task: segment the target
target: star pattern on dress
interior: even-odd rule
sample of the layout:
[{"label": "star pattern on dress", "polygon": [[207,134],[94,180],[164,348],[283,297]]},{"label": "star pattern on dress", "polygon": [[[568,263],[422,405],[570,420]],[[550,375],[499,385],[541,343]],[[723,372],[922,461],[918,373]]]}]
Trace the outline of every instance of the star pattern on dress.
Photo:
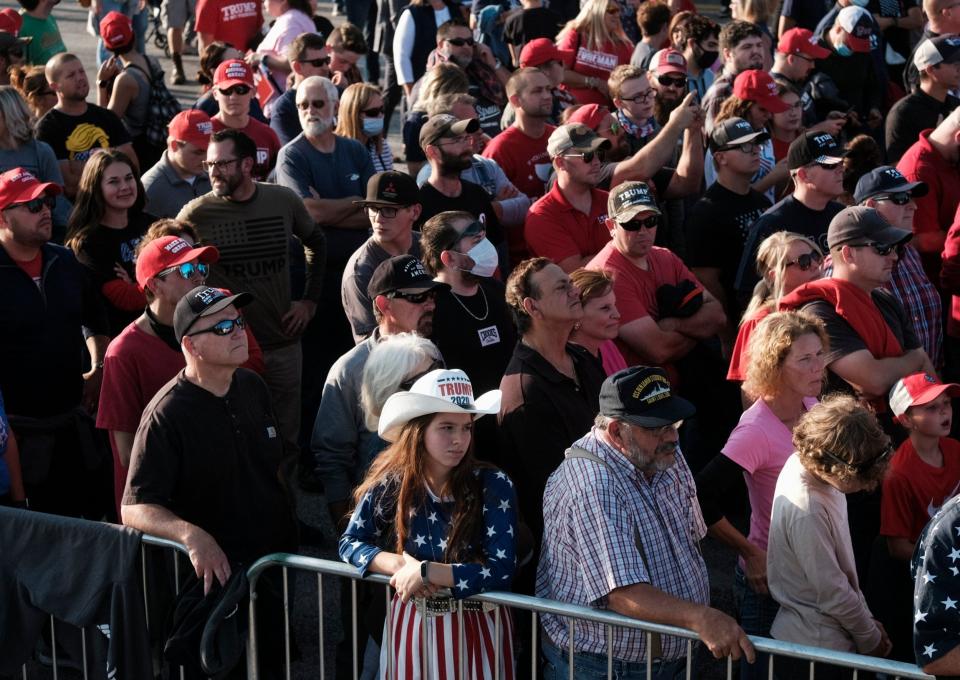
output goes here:
[{"label": "star pattern on dress", "polygon": [[957,536],[960,537],[960,525],[959,525],[955,527],[954,528],[955,531]]},{"label": "star pattern on dress", "polygon": [[947,610],[952,609],[957,609],[956,605],[957,601],[952,599],[948,596],[942,603]]},{"label": "star pattern on dress", "polygon": [[491,572],[489,568],[484,567],[480,569],[480,574],[482,575],[484,579],[490,578],[491,574]]},{"label": "star pattern on dress", "polygon": [[936,575],[925,573],[923,576],[924,583],[927,584],[934,582],[936,578]]},{"label": "star pattern on dress", "polygon": [[355,517],[353,521],[356,526],[361,529],[365,527],[366,520],[360,517]]},{"label": "star pattern on dress", "polygon": [[457,582],[456,587],[460,590],[464,590],[468,587],[468,583],[465,579],[461,579],[461,580]]},{"label": "star pattern on dress", "polygon": [[509,502],[507,499],[503,499],[500,503],[499,505],[499,509],[505,512],[511,507]]},{"label": "star pattern on dress", "polygon": [[960,558],[960,550],[953,548],[948,556],[952,563],[955,563],[958,558]]},{"label": "star pattern on dress", "polygon": [[506,552],[502,549],[498,549],[496,552],[496,558],[499,559],[505,559],[506,557]]},{"label": "star pattern on dress", "polygon": [[506,474],[502,471],[498,471],[495,475],[498,479],[504,480],[508,479],[507,478]]},{"label": "star pattern on dress", "polygon": [[362,554],[358,558],[360,563],[365,565],[367,563],[368,559],[366,555]]},{"label": "star pattern on dress", "polygon": [[924,646],[923,654],[928,657],[932,657],[937,651],[934,645],[932,644]]},{"label": "star pattern on dress", "polygon": [[487,537],[492,537],[497,534],[494,526],[490,526],[488,527],[487,528]]},{"label": "star pattern on dress", "polygon": [[425,536],[418,534],[414,540],[414,541],[417,545],[421,547],[426,543],[426,539]]},{"label": "star pattern on dress", "polygon": [[432,512],[428,515],[427,519],[432,523],[434,523],[438,521],[437,517],[436,512]]},{"label": "star pattern on dress", "polygon": [[441,550],[446,550],[447,546],[447,541],[444,537],[438,542],[437,547]]},{"label": "star pattern on dress", "polygon": [[925,612],[917,611],[914,618],[914,622],[925,622],[926,620],[927,613]]},{"label": "star pattern on dress", "polygon": [[952,566],[948,568],[954,576],[956,576],[960,575],[960,568],[954,567],[956,566]]}]

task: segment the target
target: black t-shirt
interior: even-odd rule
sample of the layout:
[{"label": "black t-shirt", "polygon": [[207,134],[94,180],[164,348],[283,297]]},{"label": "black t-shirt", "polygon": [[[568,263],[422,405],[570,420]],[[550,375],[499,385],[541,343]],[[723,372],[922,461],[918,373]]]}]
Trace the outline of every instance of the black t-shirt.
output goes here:
[{"label": "black t-shirt", "polygon": [[219,397],[187,380],[182,372],[156,394],[146,408],[134,440],[123,505],[157,504],[210,533],[231,561],[249,562],[267,553],[296,549],[296,530],[288,497],[277,473],[284,448],[265,382],[253,372],[238,368],[226,395]]},{"label": "black t-shirt", "polygon": [[545,38],[554,41],[561,27],[562,21],[559,15],[551,9],[544,7],[527,9],[513,15],[504,22],[504,42],[514,45],[519,49],[528,42],[540,38]]},{"label": "black t-shirt", "polygon": [[960,104],[960,100],[948,94],[943,103],[919,89],[896,102],[890,110],[886,120],[885,135],[888,163],[896,164],[909,147],[919,139],[920,132],[926,129],[934,128]]},{"label": "black t-shirt", "polygon": [[720,280],[727,295],[728,312],[735,315],[739,308],[734,288],[737,271],[751,227],[761,215],[771,207],[770,201],[762,194],[752,189],[746,194],[737,194],[715,181],[689,211],[685,227],[687,239],[687,263],[689,267],[720,268]]},{"label": "black t-shirt", "polygon": [[505,234],[492,207],[492,200],[490,196],[481,186],[465,180],[461,180],[462,189],[460,195],[455,197],[448,197],[441,193],[428,182],[420,188],[421,215],[415,227],[418,230],[430,217],[445,211],[465,211],[472,214],[485,223],[487,238],[495,245],[502,244]]},{"label": "black t-shirt", "polygon": [[37,138],[51,146],[58,160],[70,160],[85,161],[91,156],[91,150],[99,148],[105,149],[117,147],[131,142],[130,137],[119,118],[111,111],[89,103],[86,112],[78,116],[69,115],[53,108],[45,114],[37,124]]},{"label": "black t-shirt", "polygon": [[822,18],[833,5],[833,3],[826,0],[784,0],[781,11],[782,16],[788,17],[794,20],[799,27],[814,31]]},{"label": "black t-shirt", "polygon": [[819,211],[807,207],[791,195],[774,205],[756,221],[750,231],[738,271],[735,286],[742,299],[749,299],[758,278],[756,270],[756,254],[760,244],[766,237],[778,231],[788,231],[797,233],[812,239],[824,253],[828,253],[827,240],[827,231],[831,220],[845,206],[835,201],[830,201],[824,209]]},{"label": "black t-shirt", "polygon": [[501,119],[503,115],[503,109],[500,105],[481,95],[479,86],[472,84],[469,89],[469,93],[477,99],[475,107],[481,131],[491,137],[494,137],[501,132]]},{"label": "black t-shirt", "polygon": [[[914,7],[920,7],[921,3],[916,0],[870,0],[866,9],[876,17],[895,18],[902,18],[907,17],[910,9]],[[910,54],[912,47],[910,31],[897,27],[888,27],[883,33],[884,39],[891,48],[905,58]]]}]

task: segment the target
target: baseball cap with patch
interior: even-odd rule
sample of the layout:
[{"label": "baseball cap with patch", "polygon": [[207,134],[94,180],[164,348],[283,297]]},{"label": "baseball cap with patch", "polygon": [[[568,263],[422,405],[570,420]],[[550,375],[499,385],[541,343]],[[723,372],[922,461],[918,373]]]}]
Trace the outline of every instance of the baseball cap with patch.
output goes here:
[{"label": "baseball cap with patch", "polygon": [[826,164],[831,165],[841,163],[847,154],[839,145],[834,137],[827,133],[811,131],[800,136],[791,143],[788,150],[787,161],[788,169],[793,170],[812,164]]},{"label": "baseball cap with patch", "polygon": [[380,263],[374,271],[368,284],[367,292],[372,300],[381,294],[391,298],[391,293],[418,293],[438,289],[449,289],[448,285],[434,280],[426,271],[419,259],[409,255],[403,255],[390,258]]},{"label": "baseball cap with patch", "polygon": [[419,143],[422,148],[436,143],[439,139],[458,136],[467,133],[477,132],[480,128],[478,119],[474,118],[461,120],[450,114],[439,114],[430,117],[420,130],[419,137]]},{"label": "baseball cap with patch", "polygon": [[550,61],[555,60],[565,65],[573,64],[574,52],[569,50],[561,50],[551,41],[547,38],[537,38],[524,45],[520,54],[520,64],[521,68],[538,67]]},{"label": "baseball cap with patch", "polygon": [[610,141],[599,136],[589,127],[581,123],[569,123],[557,127],[548,137],[547,152],[551,159],[570,151],[582,153],[592,151],[605,150],[611,147]]},{"label": "baseball cap with patch", "polygon": [[52,182],[41,182],[28,171],[21,167],[17,167],[0,175],[0,210],[4,210],[14,204],[27,202],[43,195],[56,195],[62,192],[61,186]]},{"label": "baseball cap with patch", "polygon": [[177,304],[174,314],[174,330],[176,339],[179,343],[191,330],[199,319],[216,313],[231,305],[240,308],[252,302],[254,298],[252,294],[245,292],[233,294],[224,289],[203,286],[199,286],[187,293]]},{"label": "baseball cap with patch", "polygon": [[830,55],[830,50],[818,44],[816,36],[808,29],[796,27],[782,33],[777,45],[777,51],[783,54],[802,55],[812,59],[824,59]]},{"label": "baseball cap with patch", "polygon": [[653,55],[649,63],[649,70],[657,74],[678,73],[685,75],[687,74],[687,63],[683,54],[675,49],[671,48],[666,48],[658,51]]},{"label": "baseball cap with patch", "polygon": [[233,59],[222,62],[217,68],[214,75],[214,85],[219,88],[227,88],[237,85],[246,85],[253,88],[254,83],[253,72],[249,66],[245,61],[238,59]]},{"label": "baseball cap with patch", "polygon": [[764,131],[756,131],[745,119],[734,117],[715,125],[710,135],[709,144],[711,151],[716,152],[741,144],[753,141],[766,141],[770,135]]},{"label": "baseball cap with patch", "polygon": [[877,195],[910,192],[911,196],[918,197],[926,195],[928,191],[928,185],[923,181],[909,182],[896,168],[889,166],[880,166],[861,177],[857,183],[854,193],[854,201],[859,204],[868,199]]},{"label": "baseball cap with patch", "polygon": [[622,420],[641,427],[654,428],[672,424],[695,415],[695,406],[688,401],[674,395],[669,379],[663,369],[658,367],[635,366],[620,371],[606,378],[601,387],[599,399],[599,411],[602,415]]},{"label": "baseball cap with patch", "polygon": [[109,50],[113,50],[127,45],[132,41],[134,34],[132,20],[126,15],[120,12],[112,11],[106,14],[100,22],[99,27],[100,36],[103,41],[105,47]]},{"label": "baseball cap with patch", "polygon": [[829,224],[827,235],[828,247],[832,249],[840,245],[856,243],[874,243],[886,245],[898,245],[908,242],[913,236],[913,232],[893,226],[882,217],[875,209],[863,206],[851,206],[845,208],[835,215]]},{"label": "baseball cap with patch", "polygon": [[903,415],[910,407],[923,405],[932,401],[945,392],[951,397],[960,396],[960,385],[953,383],[942,383],[936,377],[924,372],[919,372],[907,376],[897,381],[891,389],[889,395],[889,403],[891,411],[895,416]]},{"label": "baseball cap with patch", "polygon": [[137,257],[136,264],[136,278],[139,288],[143,290],[147,281],[163,271],[180,265],[195,260],[205,264],[212,264],[219,260],[219,250],[212,246],[194,247],[187,241],[177,236],[165,236],[149,242],[143,247]]},{"label": "baseball cap with patch", "polygon": [[420,203],[419,189],[414,179],[406,173],[395,171],[387,171],[373,174],[368,181],[366,199],[352,202],[362,207],[375,206],[408,206]]},{"label": "baseball cap with patch", "polygon": [[609,218],[620,224],[629,222],[640,213],[649,212],[661,214],[647,184],[639,181],[628,181],[620,184],[610,191],[608,198],[607,212]]},{"label": "baseball cap with patch", "polygon": [[207,149],[213,129],[211,118],[205,112],[198,109],[188,109],[176,114],[170,121],[168,128],[168,139],[188,142],[203,150]]},{"label": "baseball cap with patch", "polygon": [[915,67],[919,70],[942,63],[955,63],[960,61],[960,36],[954,35],[943,35],[923,40],[917,47],[914,53],[913,62]]},{"label": "baseball cap with patch", "polygon": [[869,11],[859,6],[849,5],[841,10],[837,15],[836,22],[841,28],[849,34],[844,40],[848,47],[855,52],[868,53],[872,50],[871,37],[874,32],[874,20]]}]

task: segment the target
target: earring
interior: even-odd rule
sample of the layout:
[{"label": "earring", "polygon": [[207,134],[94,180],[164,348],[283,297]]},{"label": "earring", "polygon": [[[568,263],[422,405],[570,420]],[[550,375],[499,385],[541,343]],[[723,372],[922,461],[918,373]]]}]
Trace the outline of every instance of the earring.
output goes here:
[{"label": "earring", "polygon": [[576,322],[574,326],[574,330],[577,331],[581,329],[581,322]]}]

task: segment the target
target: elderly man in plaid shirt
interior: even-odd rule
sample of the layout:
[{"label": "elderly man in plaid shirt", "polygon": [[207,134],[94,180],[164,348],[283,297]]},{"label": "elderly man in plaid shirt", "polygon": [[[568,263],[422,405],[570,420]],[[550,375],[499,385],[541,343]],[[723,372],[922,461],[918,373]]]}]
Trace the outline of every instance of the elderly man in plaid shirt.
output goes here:
[{"label": "elderly man in plaid shirt", "polygon": [[[754,659],[754,650],[743,630],[728,616],[710,607],[707,571],[698,546],[707,530],[699,509],[693,477],[678,447],[677,428],[695,412],[692,404],[672,394],[669,380],[661,368],[633,367],[612,375],[601,385],[600,412],[593,430],[568,449],[564,463],[549,477],[544,496],[545,529],[536,587],[537,596],[608,610],[641,619],[695,630],[715,656]],[[670,680],[684,674],[686,642],[678,637],[654,635],[648,651],[645,632],[614,627],[613,638],[614,676],[626,680],[646,678],[646,655],[653,656],[653,679]],[[603,625],[577,620],[573,627],[574,677],[607,677],[607,628]],[[569,621],[554,614],[543,614],[545,680],[568,678]]]}]

